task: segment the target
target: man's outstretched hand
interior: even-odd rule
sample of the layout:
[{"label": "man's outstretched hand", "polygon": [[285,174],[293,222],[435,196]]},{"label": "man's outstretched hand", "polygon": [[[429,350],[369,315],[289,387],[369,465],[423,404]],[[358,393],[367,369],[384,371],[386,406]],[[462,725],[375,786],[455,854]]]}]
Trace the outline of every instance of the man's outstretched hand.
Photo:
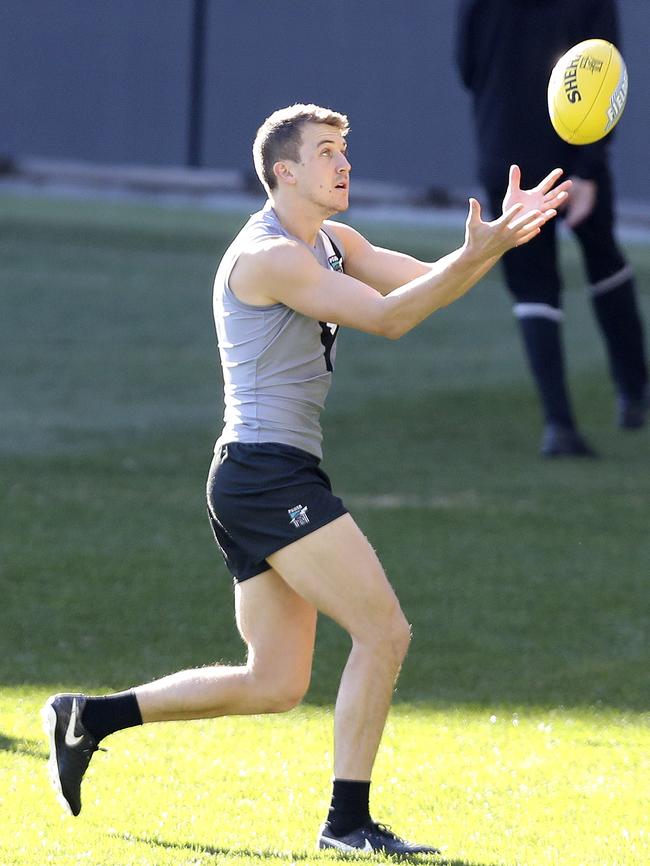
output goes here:
[{"label": "man's outstretched hand", "polygon": [[513,203],[498,219],[485,223],[481,217],[481,205],[476,199],[470,197],[468,215],[465,228],[465,248],[483,262],[494,261],[510,249],[525,244],[537,235],[546,221],[556,215],[556,210],[547,210],[544,214],[539,210],[526,210],[522,202]]},{"label": "man's outstretched hand", "polygon": [[557,208],[566,203],[572,184],[572,180],[566,180],[561,183],[557,184],[564,171],[559,168],[554,169],[536,186],[527,190],[521,190],[521,171],[518,165],[511,165],[509,173],[509,181],[502,207],[503,214],[509,211],[515,204],[523,204],[522,215],[532,211],[540,211],[548,220],[556,216]]}]

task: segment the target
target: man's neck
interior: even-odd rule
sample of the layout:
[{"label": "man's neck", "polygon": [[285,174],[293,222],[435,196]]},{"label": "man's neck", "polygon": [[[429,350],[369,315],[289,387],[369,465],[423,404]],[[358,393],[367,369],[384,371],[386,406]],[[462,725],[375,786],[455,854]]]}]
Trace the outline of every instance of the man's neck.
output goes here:
[{"label": "man's neck", "polygon": [[316,208],[309,202],[288,201],[279,197],[270,197],[270,202],[281,223],[292,235],[310,245],[314,246],[323,221],[333,214],[324,213],[322,209]]}]

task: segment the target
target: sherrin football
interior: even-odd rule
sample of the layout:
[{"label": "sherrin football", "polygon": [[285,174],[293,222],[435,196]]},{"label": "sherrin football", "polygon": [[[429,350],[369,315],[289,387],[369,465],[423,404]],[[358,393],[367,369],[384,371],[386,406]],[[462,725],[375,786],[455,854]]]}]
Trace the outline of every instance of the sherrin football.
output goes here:
[{"label": "sherrin football", "polygon": [[552,125],[559,136],[568,143],[582,145],[597,141],[607,135],[619,121],[626,103],[628,86],[628,80],[626,66],[617,48],[611,43],[601,39],[589,39],[574,46],[559,59],[551,74],[548,86],[548,109]]}]

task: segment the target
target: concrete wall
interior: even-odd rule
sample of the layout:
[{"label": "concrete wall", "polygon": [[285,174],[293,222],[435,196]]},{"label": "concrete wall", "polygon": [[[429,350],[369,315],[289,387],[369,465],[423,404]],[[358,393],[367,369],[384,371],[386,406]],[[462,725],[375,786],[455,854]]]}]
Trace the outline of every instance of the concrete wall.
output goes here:
[{"label": "concrete wall", "polygon": [[[348,113],[352,123],[350,148],[357,177],[392,180],[417,186],[464,190],[475,184],[474,147],[468,100],[451,65],[455,0],[329,0],[325,6],[311,0],[206,0],[204,119],[201,152],[204,166],[251,171],[250,144],[260,120],[277,107],[296,101],[318,101]],[[193,0],[4,0],[0,7],[0,154],[158,165],[184,165],[188,155]],[[614,146],[615,166],[621,197],[650,200],[650,177],[646,155],[650,132],[650,65],[647,61],[650,32],[650,0],[621,0],[624,54],[630,71],[630,100]]]}]

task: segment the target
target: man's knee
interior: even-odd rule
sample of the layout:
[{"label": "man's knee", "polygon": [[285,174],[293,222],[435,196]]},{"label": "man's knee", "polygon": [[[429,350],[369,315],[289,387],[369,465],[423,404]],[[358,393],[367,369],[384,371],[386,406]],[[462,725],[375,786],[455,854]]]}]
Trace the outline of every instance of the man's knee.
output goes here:
[{"label": "man's knee", "polygon": [[399,660],[400,665],[404,659],[408,651],[412,636],[412,631],[411,626],[401,610],[402,609],[398,609],[391,633],[395,655]]},{"label": "man's knee", "polygon": [[300,703],[308,690],[310,680],[309,676],[303,674],[290,672],[277,672],[277,673],[255,676],[260,703],[263,708],[259,712],[274,713],[288,712]]},{"label": "man's knee", "polygon": [[412,634],[410,625],[398,604],[374,621],[369,631],[363,634],[353,635],[353,639],[360,645],[366,647],[376,659],[384,659],[385,663],[392,668],[399,669],[408,651]]}]

